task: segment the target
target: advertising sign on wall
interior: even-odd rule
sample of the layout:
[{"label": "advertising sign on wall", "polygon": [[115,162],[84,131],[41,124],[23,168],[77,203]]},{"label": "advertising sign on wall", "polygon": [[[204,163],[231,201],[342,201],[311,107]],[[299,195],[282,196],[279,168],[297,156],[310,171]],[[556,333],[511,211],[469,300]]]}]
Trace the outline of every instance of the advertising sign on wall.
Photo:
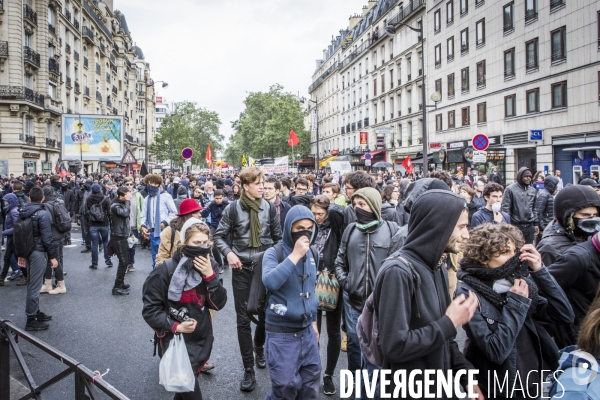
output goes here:
[{"label": "advertising sign on wall", "polygon": [[116,161],[120,162],[123,156],[123,117],[119,116],[77,115],[71,115],[63,114],[62,119],[62,159],[67,160],[77,160],[81,159],[90,161],[95,160],[112,161]]},{"label": "advertising sign on wall", "polygon": [[360,143],[361,145],[366,144],[368,144],[368,133],[366,132],[360,132]]}]

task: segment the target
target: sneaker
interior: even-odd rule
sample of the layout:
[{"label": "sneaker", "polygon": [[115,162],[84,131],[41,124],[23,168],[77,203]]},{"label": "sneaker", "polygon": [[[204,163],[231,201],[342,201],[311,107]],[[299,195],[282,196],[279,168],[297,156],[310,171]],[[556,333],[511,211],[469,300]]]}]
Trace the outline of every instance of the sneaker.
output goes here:
[{"label": "sneaker", "polygon": [[36,317],[38,321],[44,322],[52,320],[52,316],[46,314],[40,311],[39,310]]},{"label": "sneaker", "polygon": [[36,319],[27,322],[25,329],[27,331],[40,331],[45,330],[49,328],[49,324],[40,321]]},{"label": "sneaker", "polygon": [[126,273],[129,272],[134,272],[135,270],[134,265],[129,265],[127,268]]},{"label": "sneaker", "polygon": [[207,362],[203,367],[200,372],[205,374],[209,374],[209,371],[215,368],[215,366],[214,365]]},{"label": "sneaker", "polygon": [[89,253],[91,252],[91,248],[86,247],[86,248],[81,251],[81,253]]},{"label": "sneaker", "polygon": [[130,288],[130,284],[125,284],[124,282],[121,286],[121,288],[125,289],[129,289]]},{"label": "sneaker", "polygon": [[129,290],[126,289],[122,287],[113,287],[112,292],[113,295],[129,295]]},{"label": "sneaker", "polygon": [[323,379],[323,393],[326,395],[331,396],[335,394],[336,390],[334,385],[332,376],[328,375],[325,375]]},{"label": "sneaker", "polygon": [[27,278],[23,276],[22,276],[20,281],[15,285],[19,286],[23,286],[27,285]]},{"label": "sneaker", "polygon": [[255,358],[256,366],[261,369],[267,368],[266,367],[266,362],[264,354],[264,347],[262,346],[256,346],[254,350],[256,355],[255,354]]},{"label": "sneaker", "polygon": [[112,262],[113,261],[110,261],[105,263],[107,265],[105,266],[109,268],[114,266]]},{"label": "sneaker", "polygon": [[21,270],[17,270],[19,271],[13,271],[10,276],[6,279],[9,281],[12,281],[16,279],[21,278],[23,275]]},{"label": "sneaker", "polygon": [[97,269],[97,266],[93,265],[90,265],[89,268],[92,269]]},{"label": "sneaker", "polygon": [[255,373],[253,368],[246,368],[244,374],[243,378],[240,384],[240,390],[242,391],[246,391],[248,392],[254,390],[256,384]]}]

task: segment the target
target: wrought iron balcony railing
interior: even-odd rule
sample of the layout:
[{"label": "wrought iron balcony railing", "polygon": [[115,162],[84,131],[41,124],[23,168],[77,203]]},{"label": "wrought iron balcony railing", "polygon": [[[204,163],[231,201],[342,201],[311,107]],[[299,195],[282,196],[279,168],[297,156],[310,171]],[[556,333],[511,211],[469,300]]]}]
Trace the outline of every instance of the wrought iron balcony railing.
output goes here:
[{"label": "wrought iron balcony railing", "polygon": [[40,57],[39,53],[36,52],[27,46],[24,46],[24,52],[23,54],[24,60],[38,67],[40,67]]}]

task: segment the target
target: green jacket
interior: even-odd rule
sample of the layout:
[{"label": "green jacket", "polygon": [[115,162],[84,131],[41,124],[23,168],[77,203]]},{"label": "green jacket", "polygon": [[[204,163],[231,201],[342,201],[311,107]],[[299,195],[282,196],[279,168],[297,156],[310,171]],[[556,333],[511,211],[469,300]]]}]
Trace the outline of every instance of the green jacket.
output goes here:
[{"label": "green jacket", "polygon": [[130,201],[131,207],[136,207],[136,222],[135,226],[138,231],[139,232],[141,225],[141,216],[144,199],[144,198],[139,191],[135,191],[132,196],[131,203]]},{"label": "green jacket", "polygon": [[334,201],[335,204],[338,204],[341,205],[344,209],[347,205],[347,203],[344,195],[340,194],[339,194]]}]

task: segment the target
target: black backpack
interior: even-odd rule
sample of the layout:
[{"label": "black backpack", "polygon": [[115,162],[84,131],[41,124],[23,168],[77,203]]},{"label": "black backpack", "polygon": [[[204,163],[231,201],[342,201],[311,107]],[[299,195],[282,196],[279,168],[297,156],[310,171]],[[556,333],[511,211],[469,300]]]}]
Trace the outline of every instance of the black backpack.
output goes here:
[{"label": "black backpack", "polygon": [[15,255],[21,258],[28,258],[34,250],[36,246],[33,233],[33,217],[38,214],[36,213],[29,217],[24,219],[19,218],[14,224],[13,229],[13,238],[12,243]]},{"label": "black backpack", "polygon": [[52,217],[52,225],[58,232],[63,233],[69,232],[71,229],[71,218],[69,212],[67,211],[63,201],[59,200],[49,203],[44,204],[45,208],[49,211]]},{"label": "black backpack", "polygon": [[105,218],[105,215],[103,207],[102,202],[100,203],[92,204],[88,212],[89,218],[91,222],[104,222]]}]

